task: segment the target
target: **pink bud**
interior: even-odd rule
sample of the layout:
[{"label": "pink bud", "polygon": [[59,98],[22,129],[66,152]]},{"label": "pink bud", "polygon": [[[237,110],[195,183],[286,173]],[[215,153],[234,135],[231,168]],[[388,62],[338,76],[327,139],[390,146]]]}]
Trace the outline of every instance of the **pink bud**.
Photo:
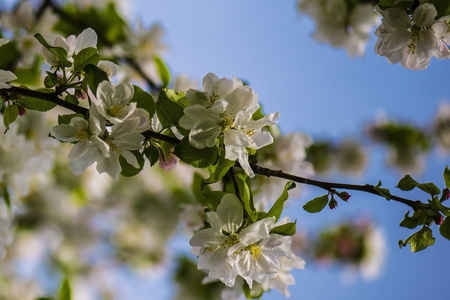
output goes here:
[{"label": "pink bud", "polygon": [[18,110],[19,116],[21,116],[25,114],[26,113],[26,109],[23,107],[19,105],[18,106]]},{"label": "pink bud", "polygon": [[438,216],[433,217],[434,221],[436,225],[441,225],[443,221],[443,216],[439,214]]},{"label": "pink bud", "polygon": [[80,89],[76,89],[75,91],[75,95],[78,99],[82,100],[86,100],[88,97],[84,90]]},{"label": "pink bud", "polygon": [[166,171],[169,171],[175,168],[178,164],[179,158],[175,155],[172,153],[167,153],[164,159],[162,156],[160,156],[159,161],[159,166]]}]

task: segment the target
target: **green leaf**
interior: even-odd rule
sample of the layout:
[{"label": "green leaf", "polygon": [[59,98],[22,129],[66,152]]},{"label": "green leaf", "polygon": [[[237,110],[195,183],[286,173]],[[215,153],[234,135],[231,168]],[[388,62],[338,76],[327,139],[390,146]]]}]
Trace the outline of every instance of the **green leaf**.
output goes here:
[{"label": "green leaf", "polygon": [[69,67],[73,64],[71,62],[67,60],[67,52],[64,48],[60,47],[55,47],[48,44],[48,43],[41,34],[38,33],[34,35],[34,36],[41,44],[57,57],[57,58],[63,67]]},{"label": "green leaf", "polygon": [[167,89],[162,89],[158,97],[158,100],[156,104],[156,111],[159,119],[161,123],[164,128],[168,128],[175,125],[179,132],[185,136],[189,135],[189,131],[185,129],[179,125],[179,120],[184,114],[184,108],[188,106],[188,103],[183,92],[175,93],[175,90]]},{"label": "green leaf", "polygon": [[15,121],[18,116],[19,112],[19,110],[17,106],[15,105],[8,105],[5,109],[3,117],[3,121],[6,128],[5,133],[9,130],[9,125]]},{"label": "green leaf", "polygon": [[9,210],[10,208],[11,210],[11,199],[10,194],[7,188],[7,186],[2,183],[0,183],[1,192],[0,197],[2,197],[4,199],[5,203]]},{"label": "green leaf", "polygon": [[426,222],[427,218],[427,214],[422,210],[416,210],[410,218],[409,216],[409,211],[405,214],[404,218],[401,222],[399,226],[404,227],[411,229],[413,229],[420,225],[422,225]]},{"label": "green leaf", "polygon": [[202,181],[202,186],[209,184],[215,183],[217,182],[224,177],[231,167],[235,165],[235,162],[227,159],[223,156],[220,156],[218,162],[215,164],[208,167],[208,171],[210,175],[210,177]]},{"label": "green leaf", "polygon": [[74,117],[80,117],[84,118],[84,116],[80,114],[69,114],[67,115],[58,115],[58,125],[61,125],[66,124],[64,125],[70,124],[71,119]]},{"label": "green leaf", "polygon": [[446,167],[443,174],[445,182],[447,188],[450,188],[450,170],[448,166],[446,166]]},{"label": "green leaf", "polygon": [[440,232],[442,236],[450,240],[450,218],[448,217],[446,217],[443,222],[440,226],[439,228],[439,232]]},{"label": "green leaf", "polygon": [[198,149],[194,147],[189,143],[189,137],[184,137],[179,144],[175,146],[174,154],[182,161],[187,164],[193,167],[198,168],[205,168],[210,166],[216,163],[219,157],[217,147]]},{"label": "green leaf", "polygon": [[158,73],[163,83],[163,86],[166,87],[169,85],[170,81],[170,73],[166,65],[163,60],[159,57],[158,56],[154,56],[153,59],[156,65]]},{"label": "green leaf", "polygon": [[56,103],[49,102],[44,100],[31,97],[21,99],[17,99],[15,102],[25,108],[29,110],[33,110],[37,111],[44,112],[48,111],[56,107]]},{"label": "green leaf", "polygon": [[203,193],[204,205],[212,210],[216,211],[217,210],[217,206],[219,205],[221,200],[226,193],[227,192],[217,191],[212,191],[208,189],[208,190],[203,191]]},{"label": "green leaf", "polygon": [[275,217],[276,222],[277,222],[281,215],[283,210],[285,201],[287,200],[289,196],[288,191],[296,187],[295,183],[292,181],[288,181],[285,185],[284,189],[282,193],[270,209],[267,214],[266,217]]},{"label": "green leaf", "polygon": [[391,198],[391,195],[388,189],[384,188],[380,188],[381,184],[382,184],[380,180],[376,186],[373,186],[374,190],[376,190],[380,195],[384,197],[388,200],[392,199]]},{"label": "green leaf", "polygon": [[96,66],[91,64],[89,64],[84,67],[84,71],[85,75],[82,85],[85,86],[89,86],[89,87],[95,96],[96,94],[97,88],[99,84],[103,81],[109,81],[108,74]]},{"label": "green leaf", "polygon": [[413,179],[410,175],[407,175],[404,177],[398,182],[397,187],[403,191],[409,191],[415,188],[419,183]]},{"label": "green leaf", "polygon": [[87,48],[83,49],[77,54],[73,55],[74,61],[74,67],[73,65],[74,72],[81,72],[86,66],[90,64],[96,66],[100,60],[100,56],[97,49],[92,47]]},{"label": "green leaf", "polygon": [[254,223],[257,219],[258,215],[256,210],[254,206],[253,197],[249,187],[246,181],[248,177],[247,176],[246,174],[242,173],[238,173],[234,175],[236,179],[238,185],[242,203],[243,203],[244,209],[246,213]]},{"label": "green leaf", "polygon": [[149,145],[149,146],[145,148],[143,152],[146,157],[147,157],[149,161],[151,166],[152,166],[157,162],[158,162],[160,156],[160,152],[158,148],[157,147],[153,145]]},{"label": "green leaf", "polygon": [[435,239],[432,235],[432,230],[428,227],[423,226],[423,228],[409,237],[404,241],[399,240],[399,246],[400,248],[404,247],[408,244],[410,244],[411,251],[413,252],[417,252],[425,249],[429,246],[433,245],[435,241]]},{"label": "green leaf", "polygon": [[310,213],[317,213],[321,211],[327,205],[328,201],[328,194],[318,197],[315,198],[307,202],[303,207],[303,209]]},{"label": "green leaf", "polygon": [[16,47],[16,43],[14,41],[10,41],[10,42],[0,47],[0,69],[5,70],[10,70],[11,68],[15,63],[21,56],[20,52],[18,51]]},{"label": "green leaf", "polygon": [[133,85],[134,90],[134,94],[132,100],[131,98],[131,102],[136,102],[136,107],[144,109],[149,113],[149,117],[152,118],[155,113],[155,103],[151,95],[147,92],[141,89],[139,86]]},{"label": "green leaf", "polygon": [[71,289],[69,280],[66,278],[63,282],[60,287],[58,296],[58,300],[71,300]]},{"label": "green leaf", "polygon": [[136,168],[128,163],[125,158],[121,155],[120,154],[119,161],[119,162],[122,168],[122,170],[120,174],[124,176],[125,177],[130,177],[134,176],[138,174],[142,171],[145,161],[141,153],[137,150],[132,150],[134,151],[130,151],[137,159],[140,168]]},{"label": "green leaf", "polygon": [[296,232],[296,221],[292,222],[291,222],[278,226],[275,227],[270,230],[270,234],[278,234],[284,236],[293,236]]},{"label": "green leaf", "polygon": [[439,199],[439,197],[433,197],[433,201],[429,203],[431,204],[436,208],[445,216],[450,216],[450,209],[442,204]]},{"label": "green leaf", "polygon": [[35,299],[36,300],[52,300],[55,298],[47,297],[42,297]]}]

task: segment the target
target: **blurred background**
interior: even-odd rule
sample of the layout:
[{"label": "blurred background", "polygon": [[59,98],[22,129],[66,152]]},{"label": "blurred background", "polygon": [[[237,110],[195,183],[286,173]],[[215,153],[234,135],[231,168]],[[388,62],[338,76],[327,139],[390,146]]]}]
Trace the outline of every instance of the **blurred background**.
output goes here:
[{"label": "blurred background", "polygon": [[[375,185],[379,180],[394,194],[414,200],[425,200],[427,195],[419,190],[405,194],[395,189],[398,180],[408,173],[419,182],[435,182],[441,189],[445,187],[442,174],[449,161],[449,148],[440,137],[438,115],[445,119],[449,96],[447,75],[450,61],[433,59],[426,71],[413,71],[394,65],[374,54],[375,36],[370,37],[364,57],[350,58],[344,49],[317,42],[311,36],[316,26],[311,18],[299,12],[296,1],[263,2],[254,0],[142,1],[116,1],[120,12],[135,27],[149,29],[158,23],[163,32],[161,40],[168,47],[162,56],[174,78],[185,74],[199,89],[203,77],[211,71],[221,78],[236,76],[250,85],[258,95],[265,113],[280,112],[279,127],[283,134],[301,132],[312,137],[314,143],[307,153],[316,170],[315,179],[338,182]],[[196,261],[189,253],[189,232],[182,232],[187,226],[165,221],[183,219],[182,206],[193,202],[185,179],[190,171],[182,166],[168,172],[148,168],[134,179],[123,178],[113,185],[109,179],[96,174],[94,168],[82,177],[74,177],[67,168],[67,147],[56,145],[60,153],[49,177],[35,180],[32,191],[18,207],[12,243],[7,252],[6,263],[0,267],[0,300],[27,287],[29,294],[34,289],[38,295],[47,295],[56,289],[63,273],[75,274],[71,282],[76,299],[195,299],[196,285],[186,280],[197,276],[187,258]],[[398,240],[404,240],[415,231],[398,226],[409,207],[368,194],[348,191],[352,196],[347,203],[340,201],[336,209],[326,209],[318,214],[309,214],[301,208],[305,202],[325,193],[318,188],[302,186],[298,197],[291,200],[284,214],[297,221],[296,251],[306,262],[306,269],[292,271],[297,283],[289,288],[292,299],[414,299],[447,297],[446,282],[450,274],[449,241],[435,233],[436,243],[424,251],[412,253],[408,247],[399,250]],[[263,299],[286,299],[278,290],[264,294]],[[12,8],[16,1],[0,1],[0,9]],[[34,121],[24,121],[20,130],[29,130]],[[174,289],[174,275],[179,286]],[[409,136],[406,142],[398,136]],[[103,291],[94,292],[92,285]]]}]

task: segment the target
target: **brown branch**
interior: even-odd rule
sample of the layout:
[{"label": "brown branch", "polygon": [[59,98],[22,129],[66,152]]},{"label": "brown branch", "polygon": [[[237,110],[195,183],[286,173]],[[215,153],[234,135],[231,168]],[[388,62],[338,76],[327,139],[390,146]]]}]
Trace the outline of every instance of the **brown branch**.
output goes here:
[{"label": "brown branch", "polygon": [[[328,191],[332,191],[334,189],[338,189],[353,190],[360,191],[384,197],[375,189],[373,185],[366,184],[366,185],[345,184],[341,183],[326,182],[315,180],[310,179],[285,173],[280,170],[273,170],[259,166],[255,164],[250,164],[251,167],[255,174],[265,175],[263,176],[271,177],[271,176],[285,179],[294,181],[295,182],[319,187]],[[390,199],[407,205],[416,210],[421,203],[420,201],[415,201],[403,198],[393,195],[392,194]],[[237,161],[235,165],[240,167],[240,165]]]},{"label": "brown branch", "polygon": [[73,112],[85,115],[88,113],[88,109],[79,106],[69,102],[63,100],[58,97],[59,93],[55,92],[51,93],[47,93],[28,89],[20,87],[13,86],[10,88],[0,89],[0,93],[7,94],[16,94],[28,97],[36,98],[45,101],[50,102],[73,111]]}]

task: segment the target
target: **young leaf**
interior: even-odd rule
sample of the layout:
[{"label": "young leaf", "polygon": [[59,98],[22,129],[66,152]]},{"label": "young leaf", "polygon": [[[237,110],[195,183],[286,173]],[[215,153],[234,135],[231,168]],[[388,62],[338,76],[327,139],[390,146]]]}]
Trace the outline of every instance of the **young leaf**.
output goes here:
[{"label": "young leaf", "polygon": [[292,181],[288,181],[285,185],[284,189],[282,193],[270,209],[267,214],[266,217],[275,217],[275,221],[277,222],[281,215],[283,210],[285,201],[287,200],[289,196],[288,191],[292,189],[296,186],[294,182]]},{"label": "young leaf", "polygon": [[307,202],[303,207],[303,209],[310,213],[317,213],[321,211],[327,205],[328,201],[328,194],[318,197],[315,198]]},{"label": "young leaf", "polygon": [[58,115],[58,125],[62,125],[65,124],[65,125],[69,124],[72,118],[75,117],[80,117],[84,118],[84,116],[80,114],[69,114],[67,115]]},{"label": "young leaf", "polygon": [[109,81],[109,79],[107,73],[96,66],[96,65],[89,64],[84,67],[84,71],[85,75],[82,85],[83,86],[89,86],[89,87],[95,96],[96,95],[96,91],[98,86],[101,82],[106,80]]},{"label": "young leaf", "polygon": [[[17,99],[15,102],[25,108],[29,110],[33,110],[37,111],[44,112],[48,111],[56,107],[56,104],[54,103],[39,99],[30,97],[29,97],[21,99]],[[44,92],[49,91],[45,89],[41,90],[39,90]]]},{"label": "young leaf", "polygon": [[448,166],[446,166],[446,167],[443,174],[445,182],[447,188],[450,188],[450,170]]},{"label": "young leaf", "polygon": [[136,107],[144,109],[149,113],[149,117],[152,118],[155,113],[155,103],[151,95],[147,92],[141,89],[139,86],[133,85],[134,90],[134,94],[132,100],[131,98],[131,102],[136,102]]},{"label": "young leaf", "polygon": [[292,222],[291,222],[278,226],[275,227],[270,230],[270,234],[277,234],[285,236],[292,236],[295,234],[296,230],[296,221]]},{"label": "young leaf", "polygon": [[244,207],[244,209],[246,213],[254,223],[257,219],[258,215],[253,202],[253,197],[249,187],[246,181],[247,179],[247,175],[243,173],[237,173],[233,176],[235,176],[238,186],[240,194],[240,197]]},{"label": "young leaf", "polygon": [[149,161],[151,166],[152,166],[157,162],[158,162],[160,156],[160,152],[158,148],[157,147],[153,145],[150,145],[146,148],[145,148],[143,152]]},{"label": "young leaf", "polygon": [[374,190],[376,190],[380,195],[384,197],[388,200],[392,199],[391,198],[391,195],[388,189],[380,187],[382,183],[380,180],[376,186],[373,186]]},{"label": "young leaf", "polygon": [[122,170],[120,174],[124,176],[125,177],[130,177],[134,176],[138,174],[142,171],[145,161],[142,155],[138,150],[133,150],[135,151],[131,151],[136,158],[138,162],[140,168],[136,168],[128,163],[125,158],[121,155],[120,154],[119,161],[119,162],[122,168]]},{"label": "young leaf", "polygon": [[427,216],[427,214],[422,210],[416,210],[410,218],[409,216],[409,211],[405,214],[404,218],[401,222],[399,226],[404,227],[411,229],[413,229],[420,225],[422,225],[426,222]]},{"label": "young leaf", "polygon": [[450,240],[450,218],[448,217],[446,217],[443,222],[440,226],[439,228],[439,232],[440,232],[442,236]]},{"label": "young leaf", "polygon": [[409,237],[404,241],[399,240],[399,246],[400,248],[404,247],[408,244],[410,244],[411,251],[413,252],[417,252],[425,249],[429,246],[433,245],[435,241],[435,239],[432,235],[432,230],[428,227],[424,226],[423,228]]},{"label": "young leaf", "polygon": [[166,65],[163,60],[159,57],[158,56],[154,56],[153,59],[156,65],[158,73],[163,83],[163,86],[166,87],[169,85],[170,81],[170,73]]},{"label": "young leaf", "polygon": [[208,171],[210,175],[210,177],[202,181],[202,186],[209,184],[215,183],[222,179],[231,167],[234,166],[235,162],[227,159],[222,155],[219,159],[217,163],[208,167]]},{"label": "young leaf", "polygon": [[205,168],[210,166],[216,163],[218,159],[218,152],[217,147],[198,149],[192,146],[189,142],[189,138],[185,136],[178,145],[175,146],[174,154],[182,161],[187,164],[193,167],[198,168]]},{"label": "young leaf", "polygon": [[8,105],[5,109],[3,117],[3,121],[6,128],[5,133],[9,130],[9,125],[15,121],[18,116],[19,112],[19,110],[17,106],[15,105]]},{"label": "young leaf", "polygon": [[63,282],[60,287],[58,296],[58,300],[71,300],[71,289],[70,284],[68,279],[66,278]]},{"label": "young leaf", "polygon": [[219,205],[221,200],[226,193],[221,191],[212,191],[208,189],[207,191],[206,188],[203,192],[204,202],[205,200],[205,206],[206,206],[215,211],[217,210],[217,206]]},{"label": "young leaf", "polygon": [[74,72],[78,72],[83,70],[86,66],[90,64],[96,66],[100,60],[100,56],[97,49],[92,47],[87,48],[83,49],[78,53],[73,56],[74,60]]},{"label": "young leaf", "polygon": [[435,197],[433,196],[440,194],[441,191],[440,190],[434,183],[430,182],[431,183],[426,183],[418,184],[418,186],[417,187],[421,189],[423,191],[431,195],[431,197]]},{"label": "young leaf", "polygon": [[156,111],[159,119],[162,125],[167,128],[175,125],[181,134],[187,136],[190,132],[179,125],[179,120],[184,114],[184,108],[188,106],[188,103],[185,97],[184,93],[175,93],[175,91],[170,89],[163,89],[158,96],[158,100],[156,104]]},{"label": "young leaf", "polygon": [[409,191],[415,188],[419,183],[413,179],[410,175],[407,175],[404,177],[398,182],[397,187],[403,191]]},{"label": "young leaf", "polygon": [[69,67],[73,64],[71,62],[67,60],[67,52],[64,48],[60,47],[56,47],[49,45],[47,41],[45,40],[41,34],[38,33],[34,35],[34,36],[39,42],[53,54],[55,55],[63,67]]}]

